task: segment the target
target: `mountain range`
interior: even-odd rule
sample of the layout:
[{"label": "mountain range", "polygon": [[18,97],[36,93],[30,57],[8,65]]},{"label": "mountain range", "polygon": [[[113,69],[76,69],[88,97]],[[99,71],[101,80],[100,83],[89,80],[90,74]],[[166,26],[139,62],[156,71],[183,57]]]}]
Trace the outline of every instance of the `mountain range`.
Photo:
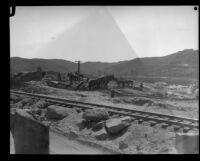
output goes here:
[{"label": "mountain range", "polygon": [[[191,49],[186,49],[166,56],[160,57],[155,57],[137,58],[130,60],[110,63],[104,62],[89,62],[81,63],[81,73],[86,74],[102,75],[103,74],[113,74],[117,76],[134,76],[157,77],[175,77],[194,78],[198,79],[199,71],[199,51]],[[10,69],[11,73],[14,73],[24,71],[35,71],[39,65],[43,71],[55,71],[63,73],[73,72],[77,71],[77,63],[71,61],[60,59],[39,59],[37,58],[33,59],[29,59],[17,57],[10,57]]]}]

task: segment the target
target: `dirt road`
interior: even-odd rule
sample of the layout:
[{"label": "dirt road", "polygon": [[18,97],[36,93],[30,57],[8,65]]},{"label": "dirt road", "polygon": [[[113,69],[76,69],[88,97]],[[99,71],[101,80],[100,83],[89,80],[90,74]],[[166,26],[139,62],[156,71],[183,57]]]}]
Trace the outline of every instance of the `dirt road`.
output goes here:
[{"label": "dirt road", "polygon": [[69,139],[65,137],[60,134],[52,132],[50,132],[50,154],[108,154],[110,153],[106,153],[99,149],[92,147],[87,146],[79,143],[73,140],[69,140]]}]

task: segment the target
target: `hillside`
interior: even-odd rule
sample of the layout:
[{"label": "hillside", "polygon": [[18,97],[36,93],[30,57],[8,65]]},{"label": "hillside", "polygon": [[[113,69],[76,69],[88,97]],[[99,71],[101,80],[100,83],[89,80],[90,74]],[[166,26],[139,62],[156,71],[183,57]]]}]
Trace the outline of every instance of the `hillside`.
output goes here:
[{"label": "hillside", "polygon": [[111,67],[107,68],[107,71],[112,72],[116,74],[123,75],[145,76],[168,77],[187,77],[198,78],[199,64],[199,60],[198,62],[199,57],[198,50],[186,49],[187,50],[180,51],[176,53],[162,57],[142,58],[138,58],[128,61],[123,62],[116,64]]},{"label": "hillside", "polygon": [[[81,63],[81,73],[92,74],[90,73],[97,74],[114,74],[118,76],[128,75],[129,76],[144,76],[167,77],[181,77],[198,78],[199,70],[199,50],[187,49],[186,50],[180,51],[176,53],[162,57],[141,58],[137,58],[129,61],[123,61],[115,63],[91,62]],[[77,64],[73,62],[65,60],[59,59],[28,59],[16,57],[12,57],[10,60],[11,72],[28,71],[34,71],[40,65],[44,71],[51,70],[66,73],[72,71],[77,71]]]}]

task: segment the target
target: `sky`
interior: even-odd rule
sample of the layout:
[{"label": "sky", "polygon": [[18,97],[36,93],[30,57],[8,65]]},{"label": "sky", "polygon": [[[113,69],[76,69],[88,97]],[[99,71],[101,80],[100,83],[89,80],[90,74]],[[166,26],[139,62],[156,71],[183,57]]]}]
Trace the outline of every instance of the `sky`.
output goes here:
[{"label": "sky", "polygon": [[[25,7],[16,7],[16,11],[15,16],[10,18],[10,45],[11,51],[10,56],[12,57],[16,56],[26,58],[56,58],[56,56],[48,55],[43,55],[41,52],[42,48],[47,45],[54,40],[72,28],[95,10],[101,10],[102,7],[107,9],[132,48],[136,54],[137,57],[150,57],[167,55],[186,49],[198,49],[198,11],[193,10],[194,6],[64,6],[32,7],[29,6]],[[84,60],[91,61],[97,61],[112,62],[133,59],[124,53],[116,55],[112,60],[112,57],[109,58],[102,54],[95,55],[95,60],[94,56],[87,54],[87,58]],[[78,60],[82,57],[75,53],[70,55],[59,57],[60,58],[72,61]]]}]

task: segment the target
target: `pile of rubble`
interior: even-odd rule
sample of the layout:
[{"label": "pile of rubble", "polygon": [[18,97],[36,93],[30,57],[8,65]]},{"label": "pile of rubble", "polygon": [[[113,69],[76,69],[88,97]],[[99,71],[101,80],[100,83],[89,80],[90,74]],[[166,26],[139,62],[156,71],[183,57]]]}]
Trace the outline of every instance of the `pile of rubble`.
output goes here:
[{"label": "pile of rubble", "polygon": [[[84,111],[84,112],[80,109],[73,109],[67,108],[60,106],[54,105],[50,105],[49,103],[42,100],[34,100],[30,98],[21,98],[18,96],[11,96],[11,103],[12,101],[11,108],[12,110],[17,109],[22,109],[33,116],[36,120],[43,121],[61,121],[74,113],[76,114],[77,119],[81,116],[80,122],[79,123],[81,124],[82,128],[87,128],[92,130],[92,136],[96,138],[98,140],[105,140],[111,136],[116,135],[122,132],[122,134],[124,130],[131,125],[131,121],[132,121],[130,117],[112,118],[110,118],[109,114],[106,109],[101,108],[95,109],[89,109]],[[80,113],[78,117],[77,115]]]},{"label": "pile of rubble", "polygon": [[[42,123],[46,124],[50,123],[49,125],[53,128],[57,128],[61,130],[69,139],[75,139],[79,138],[83,135],[98,142],[106,145],[112,142],[112,147],[115,143],[118,149],[123,150],[128,150],[134,153],[143,150],[141,148],[137,148],[141,139],[145,144],[153,144],[155,140],[155,144],[157,144],[155,139],[153,142],[151,138],[157,139],[154,133],[150,133],[151,130],[147,130],[148,135],[144,134],[144,130],[140,129],[140,136],[139,133],[139,129],[135,128],[131,118],[132,117],[121,117],[113,115],[111,116],[107,110],[103,108],[89,109],[81,109],[77,107],[68,107],[68,108],[56,105],[52,105],[47,102],[43,100],[38,100],[26,97],[18,96],[11,95],[10,102],[11,100],[11,112],[21,109],[29,114],[36,120]],[[174,146],[177,148],[177,153],[191,153],[195,152],[199,145],[195,144],[197,139],[198,135],[185,136],[187,134],[179,134],[175,136]],[[165,134],[161,134],[160,143],[166,135]],[[167,151],[162,153],[168,153]],[[136,149],[134,152],[134,147]],[[158,146],[160,146],[159,142]]]},{"label": "pile of rubble", "polygon": [[93,132],[92,136],[93,136],[98,140],[105,140],[109,138],[109,136],[111,136],[116,135],[120,133],[124,133],[122,132],[131,125],[132,118],[128,117],[114,118],[110,118],[109,113],[105,110],[107,109],[100,108],[102,109],[96,109],[86,110],[83,114],[82,116],[83,120],[82,120],[84,125],[91,128]]}]

